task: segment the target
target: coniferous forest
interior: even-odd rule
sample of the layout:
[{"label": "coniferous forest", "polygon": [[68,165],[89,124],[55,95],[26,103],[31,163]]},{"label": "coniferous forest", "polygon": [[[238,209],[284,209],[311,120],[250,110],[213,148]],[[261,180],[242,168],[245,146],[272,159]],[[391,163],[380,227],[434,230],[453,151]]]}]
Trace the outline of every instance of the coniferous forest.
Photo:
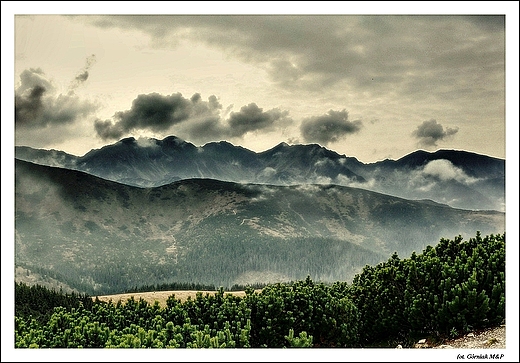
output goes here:
[{"label": "coniferous forest", "polygon": [[260,293],[248,285],[245,297],[239,297],[228,294],[221,287],[215,295],[198,293],[196,297],[182,302],[173,295],[169,297],[166,307],[131,298],[124,303],[102,302],[80,294],[66,294],[39,286],[30,287],[21,283],[15,284],[15,348],[208,348],[361,347],[382,346],[383,342],[411,344],[410,338],[426,335],[440,338],[501,324],[505,318],[505,234],[481,236],[478,231],[474,237],[464,241],[460,236],[453,239],[441,239],[435,247],[429,246],[421,253],[402,258],[395,253],[386,261],[373,266],[368,265],[349,283],[340,281],[333,283],[313,282],[310,277],[304,280],[265,285]]}]

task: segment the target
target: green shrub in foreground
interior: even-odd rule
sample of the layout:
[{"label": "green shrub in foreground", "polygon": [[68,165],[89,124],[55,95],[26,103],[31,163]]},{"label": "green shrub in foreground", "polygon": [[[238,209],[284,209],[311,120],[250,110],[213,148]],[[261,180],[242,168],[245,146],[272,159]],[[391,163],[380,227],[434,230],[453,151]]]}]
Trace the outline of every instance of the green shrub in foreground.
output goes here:
[{"label": "green shrub in foreground", "polygon": [[396,253],[386,262],[373,267],[368,266],[355,278],[351,287],[350,296],[360,312],[360,341],[364,343],[376,341],[390,336],[399,337],[416,334],[446,334],[454,330],[464,332],[477,328],[492,326],[501,322],[505,316],[505,235],[491,235],[484,238],[477,232],[476,237],[464,242],[460,235],[453,240],[442,239],[436,247],[429,246],[419,255],[413,253],[409,259],[400,260]]},{"label": "green shrub in foreground", "polygon": [[251,308],[251,346],[256,347],[283,347],[287,345],[286,335],[292,329],[294,334],[298,335],[304,332],[312,336],[315,347],[347,347],[357,343],[357,325],[359,320],[358,311],[348,296],[338,294],[335,288],[322,283],[314,284],[309,277],[304,281],[298,281],[292,284],[275,284],[267,286],[258,294],[249,291],[245,298],[247,303]]},{"label": "green shrub in foreground", "polygon": [[[442,239],[436,247],[429,246],[419,255],[413,253],[409,259],[400,259],[395,253],[388,261],[375,266],[366,266],[350,286],[345,282],[337,282],[331,285],[313,282],[310,278],[292,283],[267,285],[259,294],[249,287],[244,298],[226,294],[221,288],[215,295],[198,293],[195,298],[182,302],[172,295],[164,308],[131,298],[125,303],[104,303],[99,301],[85,305],[68,297],[67,307],[54,307],[51,313],[46,307],[34,317],[22,305],[35,306],[35,297],[26,294],[29,289],[18,285],[21,298],[16,303],[20,308],[15,309],[15,348],[227,348],[267,347],[271,348],[292,347],[356,347],[391,338],[401,339],[414,334],[452,334],[499,324],[505,318],[505,234],[481,237],[478,231],[476,237],[464,242],[460,236],[452,240]],[[44,301],[48,296],[57,301],[55,294],[39,293]],[[42,300],[42,306],[52,306]]]}]

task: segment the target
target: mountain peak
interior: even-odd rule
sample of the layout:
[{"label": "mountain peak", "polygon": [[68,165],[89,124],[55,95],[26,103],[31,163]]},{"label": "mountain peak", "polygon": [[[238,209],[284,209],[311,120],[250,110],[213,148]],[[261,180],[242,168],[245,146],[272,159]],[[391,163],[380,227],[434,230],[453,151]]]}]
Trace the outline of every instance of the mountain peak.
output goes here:
[{"label": "mountain peak", "polygon": [[289,149],[290,147],[291,146],[284,142],[282,142],[271,148],[258,153],[258,155],[263,156],[272,156],[280,152],[282,152]]},{"label": "mountain peak", "polygon": [[132,145],[136,143],[136,139],[133,137],[128,137],[120,140],[119,143],[126,145]]},{"label": "mountain peak", "polygon": [[167,143],[175,142],[176,143],[185,143],[185,140],[182,139],[176,136],[172,135],[170,135],[161,140],[162,142]]},{"label": "mountain peak", "polygon": [[161,146],[169,148],[176,148],[183,147],[187,146],[191,144],[180,138],[175,136],[171,135],[158,142]]},{"label": "mountain peak", "polygon": [[285,142],[281,142],[272,148],[265,151],[278,151],[290,148],[291,146],[287,143]]}]

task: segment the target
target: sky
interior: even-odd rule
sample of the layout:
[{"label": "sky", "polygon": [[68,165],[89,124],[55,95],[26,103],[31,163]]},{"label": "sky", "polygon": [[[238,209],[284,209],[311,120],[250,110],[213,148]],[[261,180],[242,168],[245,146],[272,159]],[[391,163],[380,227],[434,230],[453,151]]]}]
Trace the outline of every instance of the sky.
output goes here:
[{"label": "sky", "polygon": [[[78,156],[129,136],[162,139],[172,134],[196,145],[224,140],[260,153],[282,142],[307,144],[313,142],[366,163],[399,158],[416,150],[458,149],[510,160],[506,186],[509,237],[517,236],[518,133],[518,2],[391,2],[298,2],[244,2],[124,2],[124,8],[117,2],[42,2],[2,1],[2,174],[9,176],[2,179],[2,225],[13,218],[12,171],[13,144],[64,151]],[[12,270],[2,269],[2,280],[12,281]],[[12,239],[13,231],[3,227],[2,238]],[[508,256],[517,256],[518,246],[508,246]],[[518,290],[508,290],[509,298],[518,300]]]},{"label": "sky", "polygon": [[[17,8],[14,14],[14,116],[15,144],[47,149],[58,149],[78,156],[129,136],[161,139],[172,134],[196,145],[223,140],[259,152],[269,149],[281,142],[306,144],[315,143],[366,163],[399,158],[418,149],[433,151],[440,149],[466,150],[500,158],[506,156],[505,77],[506,56],[505,15],[431,15],[427,13],[412,15],[355,15],[327,11],[327,6],[310,8],[308,14],[240,12],[211,12],[202,7],[188,7],[185,12],[194,15],[164,15],[168,8],[163,5],[131,8],[126,15],[111,11],[92,15],[59,15],[61,8]],[[476,14],[497,13],[501,6],[485,7],[481,11],[475,6]]]}]

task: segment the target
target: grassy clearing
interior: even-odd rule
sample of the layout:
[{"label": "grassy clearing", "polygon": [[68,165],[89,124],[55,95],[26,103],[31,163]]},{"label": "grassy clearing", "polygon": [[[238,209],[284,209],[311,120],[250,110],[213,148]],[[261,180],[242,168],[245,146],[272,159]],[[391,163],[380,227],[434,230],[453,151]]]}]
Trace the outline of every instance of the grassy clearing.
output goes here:
[{"label": "grassy clearing", "polygon": [[[166,301],[171,295],[175,295],[175,299],[180,299],[182,303],[187,300],[190,296],[192,300],[196,297],[197,291],[187,291],[179,290],[177,291],[159,291],[139,293],[130,293],[110,295],[98,296],[96,297],[101,301],[117,303],[119,300],[123,303],[127,301],[132,295],[137,302],[141,298],[153,305],[157,300],[161,307],[166,307]],[[232,292],[225,292],[225,295],[245,296],[245,291],[234,291]],[[203,295],[210,294],[214,294],[218,291],[201,291]],[[92,298],[95,300],[95,296]],[[258,292],[261,290],[257,290]]]}]

